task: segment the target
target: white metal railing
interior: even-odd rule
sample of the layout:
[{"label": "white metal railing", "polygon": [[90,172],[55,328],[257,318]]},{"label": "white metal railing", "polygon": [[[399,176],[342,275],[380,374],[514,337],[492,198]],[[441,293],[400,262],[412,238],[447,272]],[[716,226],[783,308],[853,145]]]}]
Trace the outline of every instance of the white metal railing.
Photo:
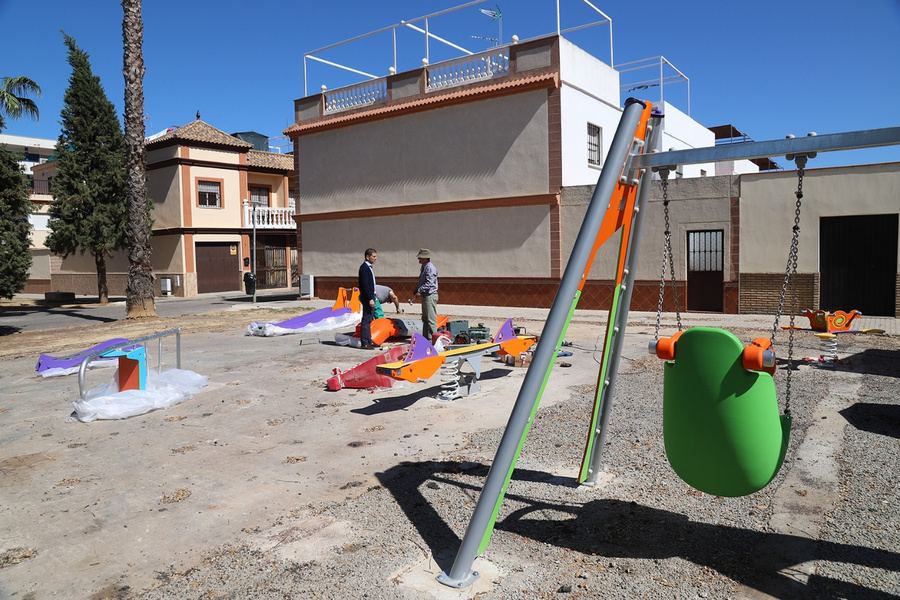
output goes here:
[{"label": "white metal railing", "polygon": [[427,82],[426,91],[430,92],[462,85],[509,74],[509,47],[500,47],[476,54],[435,64],[427,67]]},{"label": "white metal railing", "polygon": [[293,218],[295,211],[294,206],[286,207],[258,207],[254,210],[249,204],[245,204],[243,208],[244,227],[254,227],[254,221],[256,229],[289,229],[296,228],[296,223]]},{"label": "white metal railing", "polygon": [[325,114],[333,113],[386,102],[387,98],[387,82],[385,78],[381,78],[325,92]]}]

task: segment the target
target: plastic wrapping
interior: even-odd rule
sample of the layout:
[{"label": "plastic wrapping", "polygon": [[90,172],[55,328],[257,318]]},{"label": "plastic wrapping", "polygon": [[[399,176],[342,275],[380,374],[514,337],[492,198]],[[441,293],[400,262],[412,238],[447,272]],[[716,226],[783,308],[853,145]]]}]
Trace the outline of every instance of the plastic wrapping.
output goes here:
[{"label": "plastic wrapping", "polygon": [[253,322],[248,327],[248,334],[254,336],[271,337],[275,336],[302,333],[310,333],[352,327],[361,321],[361,312],[352,312],[347,309],[341,309],[330,316],[326,316],[318,320],[307,322],[298,327],[292,327],[291,321],[279,322]]},{"label": "plastic wrapping", "polygon": [[98,386],[88,391],[85,400],[80,400],[73,403],[75,411],[72,420],[88,422],[100,419],[122,419],[143,414],[154,410],[168,408],[184,401],[207,384],[209,377],[200,375],[190,370],[171,369],[158,374],[150,373],[147,379],[145,390],[128,390],[119,392],[117,374],[110,382]]}]

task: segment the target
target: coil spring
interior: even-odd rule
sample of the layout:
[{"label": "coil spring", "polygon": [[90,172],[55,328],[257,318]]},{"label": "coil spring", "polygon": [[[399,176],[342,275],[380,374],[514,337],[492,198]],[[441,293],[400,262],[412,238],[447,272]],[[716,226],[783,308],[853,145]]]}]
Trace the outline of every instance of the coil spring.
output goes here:
[{"label": "coil spring", "polygon": [[446,362],[441,367],[441,391],[439,395],[441,399],[450,400],[458,398],[462,396],[459,390],[460,386],[460,360],[455,360]]},{"label": "coil spring", "polygon": [[839,361],[837,352],[838,342],[837,335],[833,335],[832,337],[824,337],[820,338],[822,343],[822,350],[823,354],[820,357],[820,363],[834,367],[843,361]]}]

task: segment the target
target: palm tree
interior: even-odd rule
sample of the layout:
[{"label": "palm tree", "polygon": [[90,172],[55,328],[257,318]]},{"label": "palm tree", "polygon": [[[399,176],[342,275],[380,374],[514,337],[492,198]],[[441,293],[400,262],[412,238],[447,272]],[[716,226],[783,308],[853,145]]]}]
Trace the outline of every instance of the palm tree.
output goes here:
[{"label": "palm tree", "polygon": [[141,0],[121,0],[124,13],[123,22],[125,97],[124,121],[127,177],[127,195],[128,213],[127,232],[130,263],[126,287],[126,319],[156,317],[150,237],[150,205],[148,201],[145,180],[146,167],[143,84],[144,66],[142,50],[143,28]]},{"label": "palm tree", "polygon": [[41,96],[41,88],[29,78],[22,76],[18,77],[3,77],[0,83],[0,131],[4,127],[3,113],[14,119],[18,119],[25,115],[38,120],[39,112],[36,104],[28,95]]}]

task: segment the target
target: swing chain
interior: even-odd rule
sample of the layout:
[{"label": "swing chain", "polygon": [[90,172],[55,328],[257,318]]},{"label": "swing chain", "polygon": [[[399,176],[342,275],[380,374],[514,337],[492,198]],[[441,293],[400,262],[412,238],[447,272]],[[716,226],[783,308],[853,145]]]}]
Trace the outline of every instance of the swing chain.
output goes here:
[{"label": "swing chain", "polygon": [[668,185],[669,168],[660,168],[659,172],[663,191],[663,199],[665,222],[665,239],[663,257],[660,280],[660,289],[654,339],[658,340],[661,323],[661,316],[663,305],[665,285],[666,263],[667,257],[671,276],[673,293],[676,311],[676,316],[678,331],[682,331],[682,324],[675,282],[674,261],[671,245],[671,236],[669,212]]},{"label": "swing chain", "polygon": [[807,155],[797,155],[795,159],[798,169],[798,185],[795,194],[796,198],[795,215],[792,239],[783,283],[770,341],[773,348],[783,309],[789,283],[791,288],[791,300],[789,326],[789,333],[785,395],[785,415],[790,416],[791,382],[792,358],[793,354],[795,317],[797,311],[798,297],[796,281],[798,262],[798,247],[800,227],[801,203],[803,196],[803,180],[807,158]]}]

